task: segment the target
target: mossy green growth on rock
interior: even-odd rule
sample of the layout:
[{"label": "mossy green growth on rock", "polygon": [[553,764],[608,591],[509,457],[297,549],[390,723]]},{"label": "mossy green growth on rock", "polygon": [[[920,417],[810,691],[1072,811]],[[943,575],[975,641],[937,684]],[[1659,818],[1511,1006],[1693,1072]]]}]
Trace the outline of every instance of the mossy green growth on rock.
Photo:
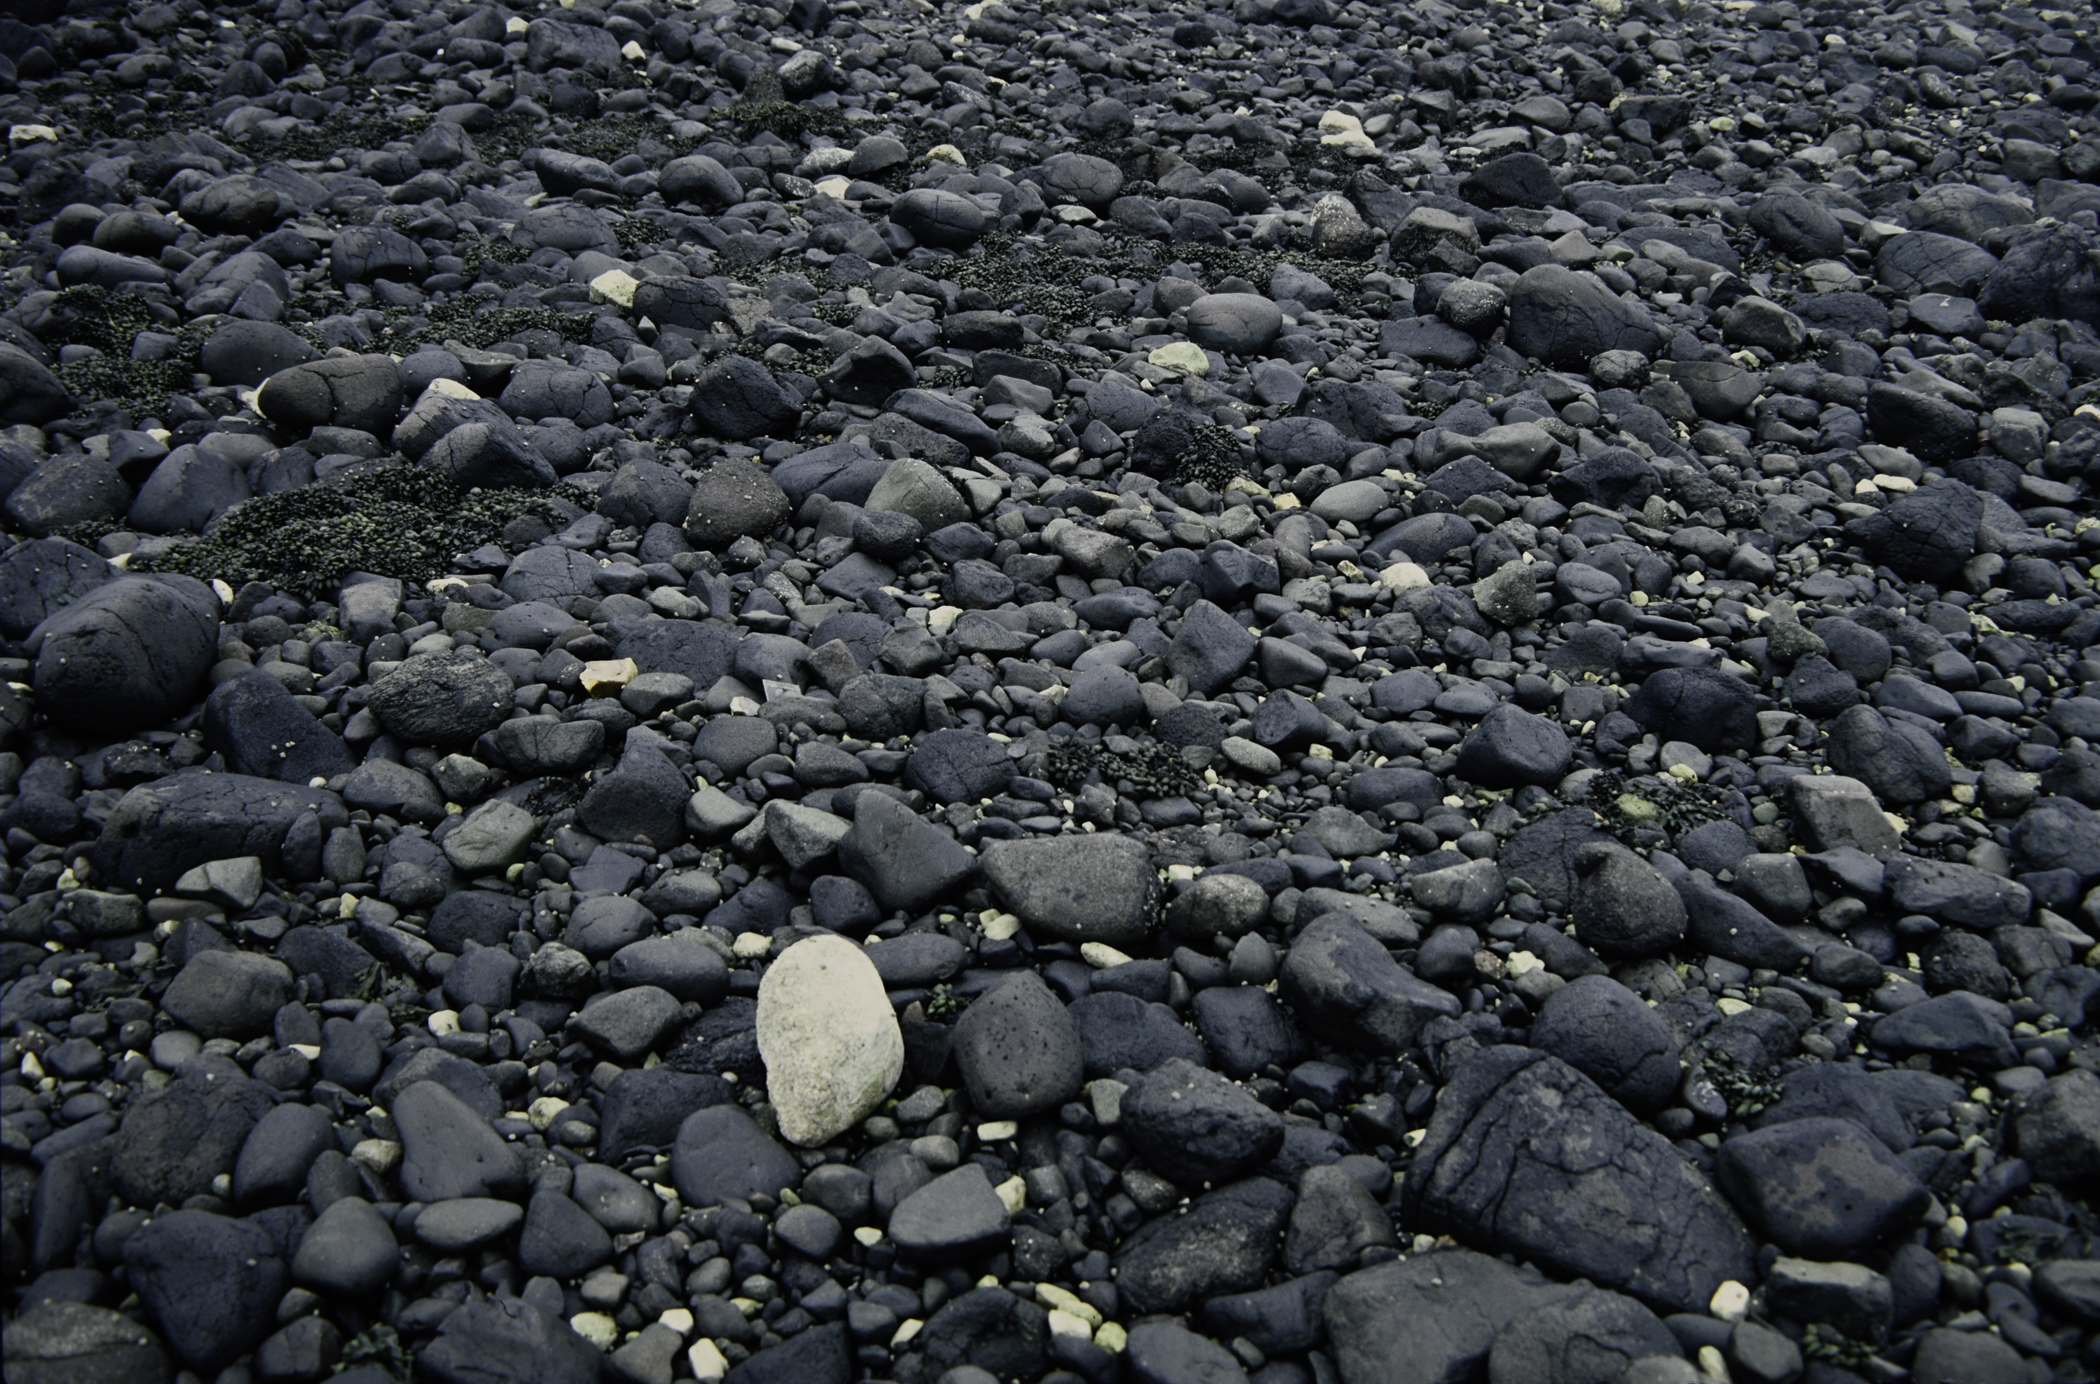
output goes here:
[{"label": "mossy green growth on rock", "polygon": [[960,287],[982,289],[1000,306],[1044,316],[1058,332],[1079,325],[1091,325],[1095,316],[1091,293],[1079,287],[1080,281],[1092,275],[1116,274],[1116,247],[1112,245],[1108,254],[1098,258],[1077,258],[1052,247],[1027,244],[1010,233],[994,233],[981,241],[982,253],[957,258],[940,266]]},{"label": "mossy green growth on rock", "polygon": [[[941,264],[942,273],[963,287],[984,290],[1002,307],[1043,315],[1058,332],[1092,324],[1097,316],[1092,293],[1079,286],[1088,277],[1154,279],[1160,275],[1159,255],[1153,243],[1111,234],[1099,254],[1073,255],[1058,247],[1025,241],[1011,232],[997,232],[980,241],[980,251]],[[1335,290],[1338,310],[1350,311],[1367,275],[1376,269],[1372,264],[1328,259],[1289,249],[1251,250],[1201,244],[1172,246],[1172,257],[1200,267],[1209,288],[1231,275],[1246,279],[1264,291],[1276,268],[1286,263],[1322,278]]]},{"label": "mossy green growth on rock", "polygon": [[1727,1103],[1732,1114],[1739,1120],[1751,1117],[1779,1101],[1783,1094],[1781,1078],[1776,1067],[1760,1071],[1752,1071],[1743,1066],[1726,1050],[1704,1050],[1704,1071],[1706,1078]]},{"label": "mossy green growth on rock", "polygon": [[499,539],[506,523],[534,513],[555,524],[566,523],[588,504],[588,495],[566,484],[547,491],[461,489],[447,478],[403,466],[358,477],[339,488],[320,485],[258,497],[230,511],[201,539],[167,549],[152,565],[161,570],[240,584],[256,580],[306,600],[331,593],[347,571],[358,570],[420,583],[450,570],[454,556]]},{"label": "mossy green growth on rock", "polygon": [[106,402],[134,415],[155,413],[163,409],[170,394],[188,390],[192,383],[195,351],[190,352],[188,360],[172,356],[154,360],[131,360],[106,353],[60,366],[55,373],[61,384],[78,400]]},{"label": "mossy green growth on rock", "polygon": [[950,1023],[960,1017],[970,1004],[970,997],[957,992],[951,984],[943,983],[936,985],[925,1004],[926,1017],[939,1022]]},{"label": "mossy green growth on rock", "polygon": [[39,331],[52,330],[55,343],[87,346],[103,352],[129,354],[134,338],[156,325],[156,320],[146,300],[134,294],[120,293],[95,285],[78,285],[61,290],[44,313],[52,328],[39,327]]},{"label": "mossy green growth on rock", "polygon": [[274,141],[252,130],[241,142],[255,146],[258,157],[320,161],[344,153],[354,158],[359,151],[380,149],[393,140],[412,139],[430,124],[430,117],[421,114],[403,115],[387,110],[346,102],[317,121],[303,121]]},{"label": "mossy green growth on rock", "polygon": [[645,115],[633,113],[614,113],[577,121],[573,128],[562,132],[558,142],[571,152],[610,163],[638,150],[645,141],[656,143],[671,157],[689,153],[694,142],[677,138],[667,126]]},{"label": "mossy green growth on rock", "polygon": [[1871,1344],[1851,1339],[1836,1327],[1823,1323],[1807,1323],[1804,1329],[1801,1351],[1808,1359],[1824,1361],[1849,1368],[1862,1366],[1875,1355],[1875,1349]]},{"label": "mossy green growth on rock", "polygon": [[1627,820],[1637,823],[1654,823],[1659,821],[1662,815],[1659,807],[1634,793],[1628,792],[1619,795],[1612,804]]}]

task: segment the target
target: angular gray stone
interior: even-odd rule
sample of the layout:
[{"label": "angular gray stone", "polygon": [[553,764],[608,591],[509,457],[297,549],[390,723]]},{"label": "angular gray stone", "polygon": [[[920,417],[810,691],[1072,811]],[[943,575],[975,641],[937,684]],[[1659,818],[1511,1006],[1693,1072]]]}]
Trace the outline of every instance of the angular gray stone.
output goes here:
[{"label": "angular gray stone", "polygon": [[1060,940],[1103,942],[1126,948],[1144,941],[1154,930],[1161,890],[1150,852],[1136,840],[1118,835],[1098,834],[1035,840],[996,841],[983,849],[980,866],[1005,905],[1033,929]]},{"label": "angular gray stone", "polygon": [[2018,1147],[2039,1180],[2070,1186],[2092,1183],[2100,1173],[2100,1078],[2080,1067],[2055,1077],[2022,1100],[2014,1119]]},{"label": "angular gray stone", "polygon": [[458,1197],[477,1197],[522,1191],[524,1176],[517,1149],[506,1142],[482,1116],[449,1089],[435,1081],[418,1081],[404,1088],[390,1109],[404,1151],[399,1173],[403,1191],[416,1201],[436,1202]]},{"label": "angular gray stone", "polygon": [[869,493],[864,506],[867,510],[896,512],[910,516],[929,534],[950,524],[966,521],[971,517],[969,506],[947,477],[926,462],[912,458],[900,458],[892,463]]},{"label": "angular gray stone", "polygon": [[181,1204],[192,1196],[208,1193],[217,1174],[234,1172],[240,1154],[258,1121],[271,1109],[271,1093],[262,1083],[226,1074],[222,1069],[185,1074],[164,1088],[132,1101],[115,1136],[111,1170],[115,1190],[134,1205]]},{"label": "angular gray stone", "polygon": [[276,1307],[291,1283],[274,1237],[260,1224],[188,1209],[152,1219],[123,1242],[122,1252],[131,1287],[160,1326],[171,1352],[179,1362],[201,1373],[215,1373],[258,1345],[276,1326]]},{"label": "angular gray stone", "polygon": [[491,1198],[462,1197],[427,1206],[416,1218],[413,1232],[421,1243],[442,1253],[459,1253],[489,1244],[510,1233],[523,1220],[524,1210],[515,1203]]},{"label": "angular gray stone", "polygon": [[564,1321],[519,1298],[500,1298],[466,1302],[445,1317],[435,1339],[416,1353],[417,1373],[443,1384],[483,1384],[491,1380],[516,1381],[520,1384],[597,1384],[604,1358],[598,1349]]},{"label": "angular gray stone", "polygon": [[1265,349],[1282,329],[1282,313],[1276,304],[1259,294],[1242,292],[1209,294],[1195,300],[1185,311],[1189,339],[1201,347],[1235,355],[1248,355]]},{"label": "angular gray stone", "polygon": [[1621,982],[1601,974],[1574,979],[1546,999],[1532,1028],[1532,1045],[1569,1063],[1634,1112],[1650,1116],[1664,1107],[1675,1093],[1680,1078],[1677,1045],[1666,1022]]},{"label": "angular gray stone", "polygon": [[1121,1099],[1122,1125],[1131,1142],[1155,1170],[1191,1185],[1226,1182],[1255,1171],[1274,1157],[1285,1139],[1283,1119],[1234,1081],[1181,1058],[1172,1058],[1151,1071]]},{"label": "angular gray stone", "polygon": [[838,859],[845,872],[865,885],[883,909],[915,914],[959,890],[977,872],[978,862],[967,849],[917,816],[910,808],[883,793],[866,792],[857,799],[853,829],[837,844]]},{"label": "angular gray stone", "polygon": [[1801,775],[1788,780],[1788,800],[1796,826],[1812,849],[1823,851],[1849,846],[1887,860],[1900,853],[1900,840],[1870,788],[1855,778],[1833,774],[1829,775]]},{"label": "angular gray stone", "polygon": [[1253,655],[1258,642],[1256,635],[1224,610],[1208,600],[1199,600],[1185,612],[1165,659],[1170,674],[1187,679],[1193,693],[1206,696],[1233,680]]},{"label": "angular gray stone", "polygon": [[1078,1095],[1084,1078],[1080,1034],[1068,1010],[1032,970],[1024,970],[974,1000],[953,1027],[952,1050],[975,1109],[992,1119],[1021,1118],[1053,1111]]},{"label": "angular gray stone", "polygon": [[641,1060],[678,1022],[682,1013],[682,1003],[658,986],[643,985],[591,997],[576,1020],[576,1033],[607,1058],[624,1064]]},{"label": "angular gray stone", "polygon": [[173,1370],[157,1337],[132,1318],[110,1309],[81,1302],[46,1302],[16,1317],[0,1341],[0,1352],[4,1352],[5,1378],[12,1384],[148,1384],[167,1384]]},{"label": "angular gray stone", "polygon": [[1362,1181],[1341,1165],[1317,1165],[1305,1169],[1298,1180],[1298,1198],[1286,1233],[1283,1258],[1285,1272],[1299,1274],[1356,1267],[1364,1250],[1378,1247],[1395,1248],[1399,1243],[1389,1214]]},{"label": "angular gray stone", "polygon": [[1571,908],[1577,940],[1603,956],[1633,958],[1663,954],[1683,937],[1688,922],[1685,904],[1673,887],[1653,865],[1615,841],[1597,840],[1578,843],[1567,858],[1577,877]]},{"label": "angular gray stone", "polygon": [[1453,1384],[1478,1377],[1498,1336],[1513,1322],[1546,1309],[1578,1290],[1549,1282],[1535,1271],[1517,1268],[1469,1249],[1449,1249],[1413,1256],[1345,1276],[1328,1291],[1324,1304],[1325,1324],[1343,1384]]},{"label": "angular gray stone", "polygon": [[267,1029],[278,1010],[292,998],[293,980],[290,968],[276,958],[231,950],[207,950],[194,955],[164,992],[161,1006],[184,1025],[206,1037],[250,1038]]},{"label": "angular gray stone", "polygon": [[921,1263],[936,1265],[964,1262],[996,1251],[1006,1243],[1012,1228],[1009,1214],[980,1163],[969,1162],[914,1191],[896,1206],[888,1225],[888,1234],[905,1255]]},{"label": "angular gray stone", "polygon": [[1819,1116],[1770,1126],[1726,1141],[1715,1159],[1715,1181],[1760,1233],[1787,1253],[1822,1260],[1849,1260],[1885,1236],[1906,1230],[1925,1210],[1931,1195],[1910,1171],[1859,1123]]},{"label": "angular gray stone", "polygon": [[1143,1322],[1129,1330],[1123,1356],[1129,1372],[1139,1384],[1241,1384],[1248,1378],[1242,1364],[1228,1349],[1174,1321]]},{"label": "angular gray stone", "polygon": [[1579,370],[1586,369],[1591,358],[1608,351],[1629,350],[1653,357],[1662,343],[1660,335],[1645,314],[1610,291],[1593,275],[1550,264],[1527,269],[1510,289],[1509,345],[1521,354],[1538,358],[1553,366]]},{"label": "angular gray stone", "polygon": [[1488,1384],[1619,1384],[1632,1362],[1653,1356],[1676,1358],[1681,1347],[1667,1326],[1652,1311],[1628,1296],[1583,1286],[1574,1293],[1516,1318],[1495,1340],[1488,1359]]},{"label": "angular gray stone", "polygon": [[1315,920],[1294,938],[1281,971],[1281,992],[1309,1027],[1395,1055],[1406,1051],[1424,1024],[1437,1016],[1454,1017],[1462,1010],[1456,997],[1408,972],[1362,925],[1344,914],[1330,913]]},{"label": "angular gray stone", "polygon": [[339,1298],[360,1298],[376,1292],[390,1281],[399,1266],[399,1249],[389,1222],[368,1202],[352,1195],[335,1201],[320,1213],[301,1241],[291,1263],[293,1282],[316,1292]]},{"label": "angular gray stone", "polygon": [[1899,854],[1891,859],[1885,877],[1890,903],[1903,914],[1922,914],[1966,928],[1986,930],[2026,923],[2033,907],[2032,893],[2025,885],[1971,865]]},{"label": "angular gray stone", "polygon": [[1190,1311],[1221,1294],[1246,1292],[1263,1285],[1276,1258],[1281,1235],[1294,1202],[1293,1192],[1272,1180],[1255,1177],[1195,1197],[1185,1211],[1151,1219],[1121,1243],[1114,1259],[1115,1280],[1129,1311],[1140,1314]]},{"label": "angular gray stone", "polygon": [[39,709],[59,725],[113,734],[159,724],[193,705],[211,666],[219,633],[218,601],[207,586],[191,577],[172,576],[124,577],[86,593],[43,621],[32,679]]},{"label": "angular gray stone", "polygon": [[687,1206],[712,1206],[731,1198],[742,1200],[759,1193],[771,1196],[800,1185],[802,1170],[792,1155],[768,1135],[737,1105],[715,1105],[692,1113],[679,1128],[670,1163],[674,1184]]}]

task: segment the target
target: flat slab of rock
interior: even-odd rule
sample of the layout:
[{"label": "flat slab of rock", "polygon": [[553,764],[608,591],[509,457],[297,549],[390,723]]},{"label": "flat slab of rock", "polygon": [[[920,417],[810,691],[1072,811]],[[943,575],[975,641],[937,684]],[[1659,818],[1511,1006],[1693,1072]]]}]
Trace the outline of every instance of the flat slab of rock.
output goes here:
[{"label": "flat slab of rock", "polygon": [[522,1190],[523,1172],[516,1147],[506,1143],[483,1116],[439,1082],[417,1081],[402,1090],[391,1110],[403,1150],[400,1174],[403,1191],[417,1201],[436,1202],[456,1197],[477,1197]]},{"label": "flat slab of rock", "polygon": [[1328,1291],[1324,1306],[1326,1326],[1344,1384],[1441,1384],[1478,1376],[1499,1333],[1518,1318],[1544,1309],[1577,1291],[1471,1250],[1455,1249],[1414,1256],[1345,1276]]},{"label": "flat slab of rock", "polygon": [[260,857],[267,872],[280,875],[284,867],[282,847],[293,822],[307,812],[315,813],[324,832],[349,824],[348,810],[334,793],[259,778],[191,768],[129,790],[109,815],[93,854],[96,879],[143,894],[166,889],[191,868],[215,860],[246,856]]},{"label": "flat slab of rock", "polygon": [[1623,1290],[1664,1311],[1703,1311],[1722,1281],[1749,1281],[1754,1273],[1755,1243],[1721,1194],[1661,1136],[1638,1122],[1588,1078],[1557,1058],[1526,1048],[1499,1045],[1466,1059],[1439,1094],[1434,1116],[1409,1168],[1404,1192],[1411,1212],[1476,1244],[1529,1257],[1564,1273]]},{"label": "flat slab of rock", "polygon": [[1930,1202],[1930,1194],[1911,1171],[1861,1125],[1845,1118],[1811,1117],[1772,1125],[1727,1141],[1716,1156],[1715,1176],[1720,1186],[1766,1238],[1788,1253],[1819,1260],[1846,1261],[1871,1244],[1914,1223]]},{"label": "flat slab of rock", "polygon": [[674,1184],[687,1205],[714,1206],[729,1198],[746,1199],[755,1194],[775,1196],[784,1188],[792,1189],[800,1184],[802,1168],[788,1151],[762,1131],[739,1106],[721,1105],[696,1111],[680,1125],[670,1164]]},{"label": "flat slab of rock", "polygon": [[930,1264],[958,1263],[996,1251],[1010,1234],[1011,1217],[980,1163],[967,1163],[916,1190],[896,1206],[887,1229],[901,1251],[920,1262]]}]

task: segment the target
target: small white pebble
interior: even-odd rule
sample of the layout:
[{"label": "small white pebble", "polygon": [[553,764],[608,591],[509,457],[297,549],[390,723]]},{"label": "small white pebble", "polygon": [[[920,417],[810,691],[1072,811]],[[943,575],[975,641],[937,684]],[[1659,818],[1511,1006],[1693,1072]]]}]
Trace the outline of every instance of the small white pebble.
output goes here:
[{"label": "small white pebble", "polygon": [[706,1384],[723,1378],[728,1370],[728,1362],[711,1339],[703,1338],[695,1343],[687,1350],[687,1360],[695,1380]]}]

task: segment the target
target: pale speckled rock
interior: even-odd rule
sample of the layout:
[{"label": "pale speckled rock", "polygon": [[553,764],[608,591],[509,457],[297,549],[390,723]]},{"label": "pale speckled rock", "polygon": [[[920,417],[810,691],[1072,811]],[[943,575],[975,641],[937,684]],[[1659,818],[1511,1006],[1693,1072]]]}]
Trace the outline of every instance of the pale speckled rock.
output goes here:
[{"label": "pale speckled rock", "polygon": [[861,948],[841,937],[812,937],[792,945],[769,966],[759,988],[756,1039],[767,1069],[769,1093],[784,1137],[805,1147],[824,1144],[874,1111],[902,1075],[904,1053],[902,1035],[877,970]]}]

